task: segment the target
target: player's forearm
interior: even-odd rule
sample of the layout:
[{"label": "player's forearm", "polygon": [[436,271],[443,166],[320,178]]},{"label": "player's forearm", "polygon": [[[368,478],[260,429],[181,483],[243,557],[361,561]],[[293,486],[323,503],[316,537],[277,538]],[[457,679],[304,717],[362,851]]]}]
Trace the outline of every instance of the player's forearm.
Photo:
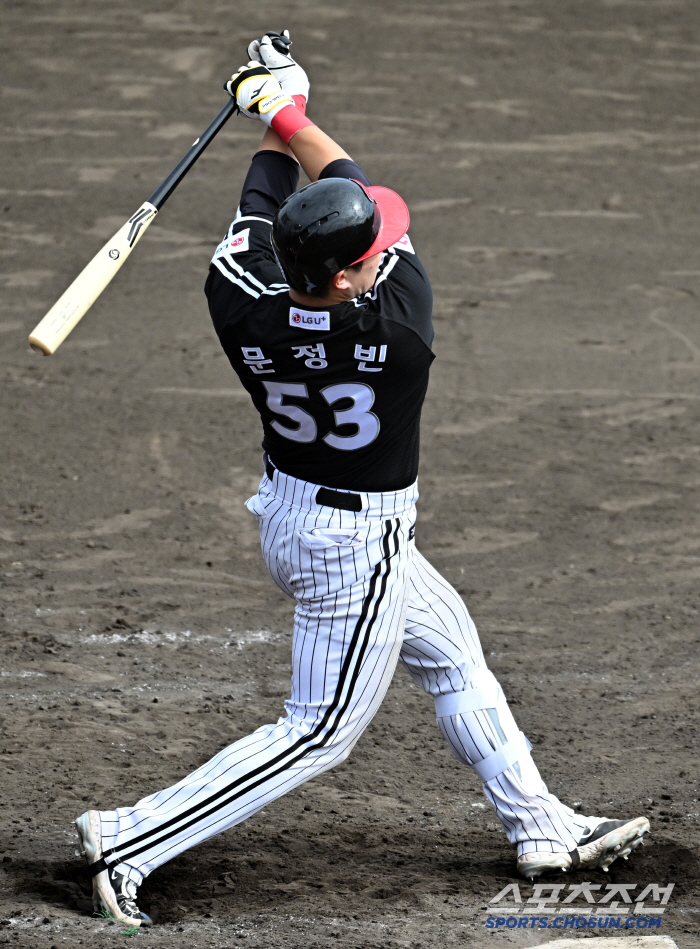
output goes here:
[{"label": "player's forearm", "polygon": [[267,128],[264,134],[260,145],[257,151],[275,151],[286,155],[291,158],[295,157],[292,151],[289,147],[275,131],[271,128]]},{"label": "player's forearm", "polygon": [[[293,134],[289,147],[274,128],[267,129],[253,161],[242,190],[240,205],[241,213],[273,217],[279,204],[297,188],[299,163],[311,181],[318,180],[324,168],[338,159],[348,159],[347,153],[315,125],[310,125]],[[357,176],[365,180],[360,172]],[[277,155],[286,157],[277,159]]]},{"label": "player's forearm", "polygon": [[340,158],[349,158],[346,152],[339,145],[317,126],[311,124],[297,132],[290,140],[289,147],[300,164],[310,181],[317,181],[321,172],[331,162]]},{"label": "player's forearm", "polygon": [[297,104],[291,104],[279,111],[271,121],[269,131],[275,134],[281,146],[274,150],[281,150],[285,147],[289,148],[288,154],[293,155],[302,167],[310,181],[317,181],[324,167],[336,160],[349,157],[345,151],[331,138],[317,126],[308,120],[303,111]]},{"label": "player's forearm", "polygon": [[302,167],[310,181],[318,180],[323,169],[332,162],[336,160],[350,157],[339,145],[318,127],[313,124],[302,129],[295,134],[287,145],[276,131],[271,127],[266,130],[258,151],[275,151],[296,159]]}]

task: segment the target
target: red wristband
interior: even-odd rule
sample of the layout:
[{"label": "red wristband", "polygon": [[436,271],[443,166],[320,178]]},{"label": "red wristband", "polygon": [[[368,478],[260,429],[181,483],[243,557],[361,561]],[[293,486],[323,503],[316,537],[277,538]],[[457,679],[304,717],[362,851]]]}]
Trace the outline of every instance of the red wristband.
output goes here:
[{"label": "red wristband", "polygon": [[315,125],[303,113],[297,106],[290,105],[281,109],[274,117],[271,122],[272,129],[279,134],[283,141],[288,144],[295,134],[304,128]]},{"label": "red wristband", "polygon": [[306,109],[307,101],[306,97],[300,94],[294,95],[292,97],[297,107],[301,112],[305,114]]}]

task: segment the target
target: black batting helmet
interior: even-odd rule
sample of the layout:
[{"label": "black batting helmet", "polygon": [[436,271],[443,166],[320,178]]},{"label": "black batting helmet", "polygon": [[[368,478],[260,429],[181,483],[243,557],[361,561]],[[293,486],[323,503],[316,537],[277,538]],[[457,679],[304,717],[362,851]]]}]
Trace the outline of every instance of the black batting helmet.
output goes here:
[{"label": "black batting helmet", "polygon": [[409,214],[405,204],[398,194],[383,187],[366,187],[354,180],[342,178],[327,178],[310,184],[291,195],[281,205],[273,222],[271,238],[275,253],[289,285],[298,292],[311,294],[326,286],[332,275],[391,246],[403,237],[408,228]]}]

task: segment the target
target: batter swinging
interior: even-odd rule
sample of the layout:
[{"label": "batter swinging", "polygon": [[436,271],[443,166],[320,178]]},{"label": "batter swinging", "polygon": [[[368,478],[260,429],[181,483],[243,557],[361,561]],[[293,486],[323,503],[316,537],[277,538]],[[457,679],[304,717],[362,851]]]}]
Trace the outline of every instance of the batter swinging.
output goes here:
[{"label": "batter swinging", "polygon": [[[517,856],[518,870],[531,879],[546,871],[608,866],[640,845],[650,825],[646,819],[616,820],[578,815],[547,790],[496,679],[486,666],[477,631],[461,598],[415,548],[419,423],[432,356],[431,285],[407,234],[409,215],[402,198],[388,189],[371,186],[366,176],[342,149],[304,116],[309,87],[306,74],[288,53],[288,34],[270,34],[248,47],[252,62],[226,84],[242,113],[269,126],[246,178],[237,216],[214,255],[205,288],[212,317],[223,348],[262,417],[265,471],[257,494],[246,503],[259,522],[263,554],[273,581],[295,600],[292,690],[284,718],[233,744],[174,786],[112,811],[87,811],[76,824],[93,877],[95,907],[137,926],[151,923],[136,903],[137,887],[151,871],[194,845],[237,825],[278,797],[345,760],[381,704],[399,660],[435,702],[438,725],[457,758],[475,770]],[[296,192],[300,163],[312,183]]]}]

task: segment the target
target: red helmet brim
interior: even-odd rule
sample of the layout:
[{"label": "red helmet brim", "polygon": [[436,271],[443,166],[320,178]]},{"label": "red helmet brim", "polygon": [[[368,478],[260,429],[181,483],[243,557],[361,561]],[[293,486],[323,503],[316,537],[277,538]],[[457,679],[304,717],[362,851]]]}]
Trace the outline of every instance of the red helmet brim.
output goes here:
[{"label": "red helmet brim", "polygon": [[370,248],[352,264],[358,263],[387,249],[399,241],[407,232],[410,221],[409,211],[403,199],[395,192],[390,189],[381,186],[369,187],[362,187],[379,208],[381,219],[380,227],[376,237]]}]

